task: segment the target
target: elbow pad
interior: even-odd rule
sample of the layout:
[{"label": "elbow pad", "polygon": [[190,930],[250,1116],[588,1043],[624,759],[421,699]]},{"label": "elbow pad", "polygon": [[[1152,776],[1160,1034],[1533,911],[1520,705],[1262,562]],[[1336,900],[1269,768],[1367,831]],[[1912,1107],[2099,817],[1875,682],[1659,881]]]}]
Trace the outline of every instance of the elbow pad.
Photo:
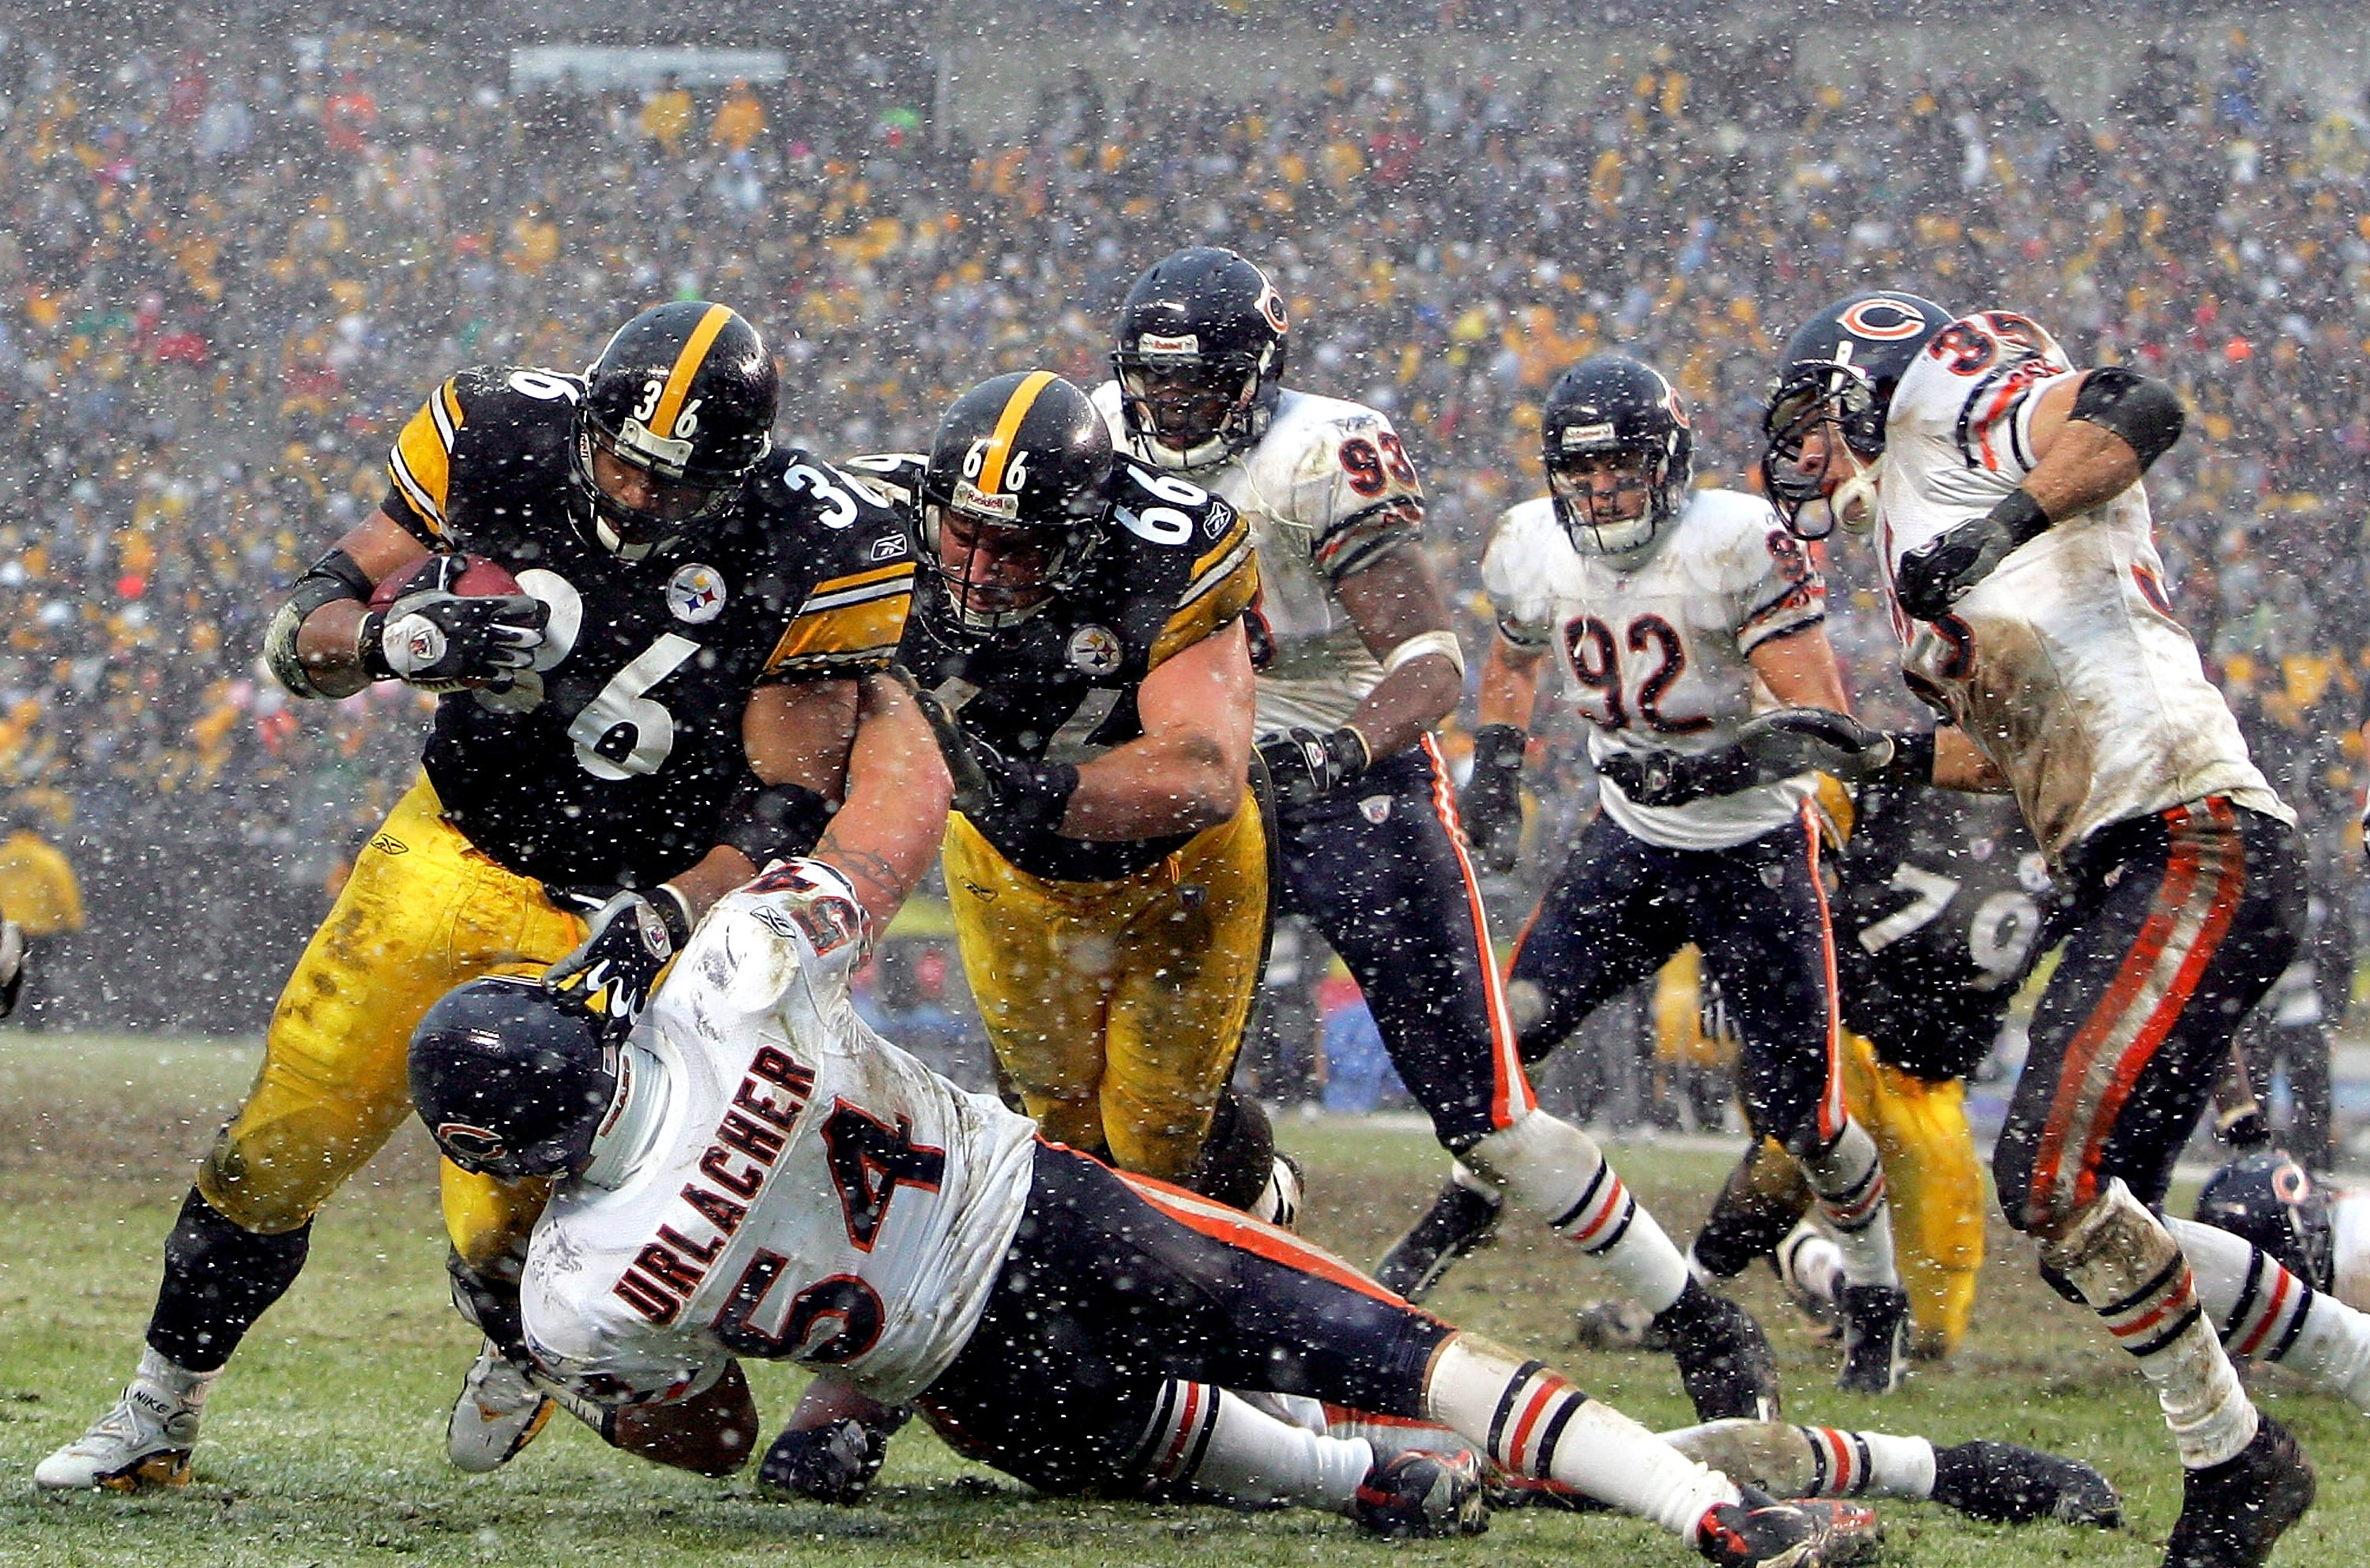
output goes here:
[{"label": "elbow pad", "polygon": [[296,581],[267,628],[264,650],[269,667],[282,685],[296,697],[313,698],[332,696],[317,686],[297,651],[297,641],[304,623],[319,606],[342,599],[367,604],[374,588],[371,580],[344,550],[333,548]]},{"label": "elbow pad", "polygon": [[2144,472],[2178,442],[2185,427],[2185,413],[2176,394],[2168,384],[2119,366],[2103,366],[2091,371],[2077,393],[2069,418],[2110,430],[2131,445]]}]

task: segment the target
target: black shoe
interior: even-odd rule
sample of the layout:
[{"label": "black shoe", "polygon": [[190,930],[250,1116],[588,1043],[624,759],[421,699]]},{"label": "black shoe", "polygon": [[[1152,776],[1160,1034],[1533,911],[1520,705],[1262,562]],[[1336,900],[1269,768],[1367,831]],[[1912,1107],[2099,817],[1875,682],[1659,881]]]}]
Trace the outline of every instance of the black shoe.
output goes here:
[{"label": "black shoe", "polygon": [[2215,1466],[2184,1470],[2184,1505],[2169,1540],[2164,1568],[2255,1568],[2266,1561],[2276,1539],[2301,1517],[2315,1499],[2316,1482],[2312,1466],[2293,1436],[2269,1415],[2259,1415],[2259,1431],[2247,1447],[2230,1459]]},{"label": "black shoe", "polygon": [[910,1412],[892,1411],[888,1419],[873,1422],[845,1416],[811,1428],[788,1428],[778,1435],[765,1454],[757,1474],[760,1491],[792,1499],[842,1505],[860,1504],[885,1460],[888,1439],[908,1420]]},{"label": "black shoe", "polygon": [[2014,1525],[2046,1519],[2061,1523],[2112,1528],[2121,1523],[2121,1499],[2110,1481],[2088,1464],[2020,1446],[1991,1440],[1976,1440],[1937,1449],[1933,1500],[1978,1519]]},{"label": "black shoe", "polygon": [[1699,1422],[1736,1418],[1768,1422],[1778,1418],[1781,1401],[1775,1355],[1761,1328],[1746,1309],[1707,1289],[1697,1281],[1690,1278],[1679,1297],[1652,1320],[1652,1329],[1666,1340]]},{"label": "black shoe", "polygon": [[1905,1356],[1908,1308],[1908,1296],[1897,1286],[1845,1285],[1839,1296],[1845,1328],[1843,1365],[1837,1378],[1838,1387],[1847,1391],[1887,1394],[1898,1387]]},{"label": "black shoe", "polygon": [[1352,1517],[1363,1531],[1389,1539],[1480,1535],[1488,1529],[1489,1502],[1479,1460],[1469,1449],[1452,1454],[1425,1451],[1406,1451],[1374,1464],[1353,1495]]},{"label": "black shoe", "polygon": [[1411,1302],[1421,1301],[1457,1261],[1491,1239],[1503,1205],[1501,1197],[1472,1190],[1452,1180],[1444,1185],[1430,1209],[1376,1266],[1373,1276],[1382,1286]]},{"label": "black shoe", "polygon": [[1778,1503],[1754,1488],[1743,1487],[1742,1503],[1718,1505],[1707,1512],[1697,1528],[1697,1551],[1720,1568],[1836,1568],[1869,1558],[1882,1545],[1883,1530],[1874,1513],[1859,1504],[1846,1499],[1809,1499]]}]

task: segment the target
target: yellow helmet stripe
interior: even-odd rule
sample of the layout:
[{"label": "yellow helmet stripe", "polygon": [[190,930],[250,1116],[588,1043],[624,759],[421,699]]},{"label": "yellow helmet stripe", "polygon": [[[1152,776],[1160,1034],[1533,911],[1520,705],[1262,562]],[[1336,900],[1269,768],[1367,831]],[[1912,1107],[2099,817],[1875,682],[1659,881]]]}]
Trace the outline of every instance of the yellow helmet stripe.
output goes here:
[{"label": "yellow helmet stripe", "polygon": [[1055,373],[1039,370],[1027,375],[1009,397],[984,454],[978,486],[984,495],[995,495],[1001,491],[1011,443],[1033,404],[1045,386],[1057,378]]},{"label": "yellow helmet stripe", "polygon": [[713,341],[733,314],[724,306],[712,304],[695,327],[671,371],[648,427],[660,437],[672,438],[681,408]]}]

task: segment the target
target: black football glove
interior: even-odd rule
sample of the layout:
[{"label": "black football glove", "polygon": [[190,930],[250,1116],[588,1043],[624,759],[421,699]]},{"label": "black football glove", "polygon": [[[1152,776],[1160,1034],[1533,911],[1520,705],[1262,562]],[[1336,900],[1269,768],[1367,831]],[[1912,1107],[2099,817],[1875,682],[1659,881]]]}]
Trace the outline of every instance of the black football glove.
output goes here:
[{"label": "black football glove", "polygon": [[911,674],[900,665],[892,674],[905,686],[929,724],[953,780],[955,809],[977,824],[1056,832],[1077,784],[1077,768],[1067,764],[1045,764],[1005,756],[993,744],[964,730],[952,711],[934,694],[921,688]]},{"label": "black football glove", "polygon": [[1519,777],[1526,741],[1523,729],[1503,723],[1479,726],[1474,733],[1473,764],[1469,778],[1456,802],[1465,836],[1489,870],[1501,873],[1511,870],[1518,859],[1522,825]]},{"label": "black football glove", "polygon": [[2051,521],[2028,492],[2019,488],[2000,500],[1986,514],[1955,526],[1903,555],[1895,577],[1896,595],[1904,612],[1914,618],[1929,622],[1939,617],[1996,569],[2010,553],[2051,527]]},{"label": "black football glove", "polygon": [[1824,772],[1847,782],[1858,782],[1880,773],[1894,760],[1895,742],[1890,734],[1866,727],[1846,713],[1820,708],[1787,708],[1755,714],[1740,725],[1735,743],[1752,757],[1766,778],[1787,778],[1809,771]]},{"label": "black football glove", "polygon": [[758,1477],[759,1487],[807,1501],[841,1505],[860,1504],[885,1460],[888,1439],[905,1422],[905,1412],[897,1412],[888,1423],[875,1426],[855,1417],[842,1417],[811,1428],[784,1430],[773,1442],[761,1463]]},{"label": "black football glove", "polygon": [[1616,751],[1596,764],[1601,777],[1619,790],[1628,801],[1641,807],[1659,809],[1684,805],[1700,798],[1732,793],[1759,781],[1754,761],[1741,747],[1732,744],[1703,755],[1690,755],[1667,750]]},{"label": "black football glove", "polygon": [[365,616],[358,644],[364,670],[375,678],[391,677],[431,692],[505,686],[533,663],[535,651],[542,645],[549,607],[528,594],[462,596],[450,591],[468,565],[461,555],[441,555],[384,611]]},{"label": "black football glove", "polygon": [[1294,726],[1260,741],[1256,748],[1266,768],[1278,805],[1297,805],[1315,801],[1364,772],[1372,761],[1364,738],[1353,728],[1346,725],[1322,733],[1307,727]]},{"label": "black football glove", "polygon": [[650,894],[597,888],[547,887],[546,892],[557,905],[585,916],[590,928],[585,941],[545,971],[545,987],[600,1020],[606,1038],[622,1038],[644,1009],[661,971],[691,935],[687,909],[674,891],[663,885]]}]

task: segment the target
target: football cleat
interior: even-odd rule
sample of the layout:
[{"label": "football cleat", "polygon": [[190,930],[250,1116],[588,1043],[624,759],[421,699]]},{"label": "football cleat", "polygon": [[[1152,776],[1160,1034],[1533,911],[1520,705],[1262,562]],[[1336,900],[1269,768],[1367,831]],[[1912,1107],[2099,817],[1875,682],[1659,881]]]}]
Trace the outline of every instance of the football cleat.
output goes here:
[{"label": "football cleat", "polygon": [[2106,1477],[2087,1464],[2013,1444],[1980,1439],[1937,1449],[1932,1499],[1977,1519],[2018,1525],[2040,1520],[2111,1528],[2121,1523],[2121,1498]]},{"label": "football cleat", "polygon": [[1373,1465],[1356,1491],[1351,1513],[1363,1532],[1388,1539],[1425,1538],[1479,1535],[1488,1529],[1488,1497],[1479,1459],[1468,1449],[1451,1454],[1414,1450],[1402,1452]]},{"label": "football cleat", "polygon": [[1860,1286],[1846,1285],[1840,1294],[1840,1309],[1844,1322],[1844,1361],[1837,1378],[1838,1387],[1847,1391],[1880,1394],[1892,1392],[1899,1386],[1905,1359],[1909,1305],[1906,1293],[1896,1286],[1878,1285]]},{"label": "football cleat", "polygon": [[2314,1469],[2292,1435],[2269,1415],[2259,1415],[2259,1430],[2249,1445],[2230,1459],[2208,1468],[2185,1470],[2183,1505],[2168,1543],[2163,1568],[2256,1568],[2266,1561],[2276,1539],[2308,1510],[2317,1493]]},{"label": "football cleat", "polygon": [[448,1420],[448,1458],[454,1467],[467,1473],[489,1473],[508,1462],[540,1433],[557,1409],[554,1401],[489,1341],[485,1342],[466,1378]]},{"label": "football cleat", "polygon": [[1651,1320],[1651,1336],[1666,1340],[1699,1422],[1735,1418],[1771,1422],[1779,1414],[1781,1397],[1775,1355],[1759,1324],[1744,1308],[1705,1288],[1699,1282],[1690,1278],[1679,1297]]},{"label": "football cleat", "polygon": [[200,1411],[144,1380],[135,1380],[112,1408],[100,1417],[80,1438],[47,1457],[35,1468],[36,1487],[47,1490],[106,1489],[127,1492],[188,1485],[190,1479],[190,1457],[200,1426]]},{"label": "football cleat", "polygon": [[757,1473],[760,1491],[777,1497],[841,1505],[862,1503],[885,1460],[889,1438],[908,1418],[908,1412],[891,1411],[888,1419],[873,1424],[853,1416],[839,1417],[811,1427],[784,1429],[771,1444]]},{"label": "football cleat", "polygon": [[1741,1503],[1718,1505],[1707,1512],[1697,1528],[1697,1549],[1719,1568],[1835,1568],[1867,1560],[1881,1548],[1884,1530],[1874,1514],[1860,1504],[1840,1499],[1807,1499],[1778,1503],[1754,1488],[1744,1487]]},{"label": "football cleat", "polygon": [[1410,1302],[1420,1302],[1456,1262],[1492,1239],[1502,1207],[1502,1200],[1491,1193],[1474,1190],[1452,1179],[1444,1185],[1430,1209],[1376,1265],[1375,1281]]}]

